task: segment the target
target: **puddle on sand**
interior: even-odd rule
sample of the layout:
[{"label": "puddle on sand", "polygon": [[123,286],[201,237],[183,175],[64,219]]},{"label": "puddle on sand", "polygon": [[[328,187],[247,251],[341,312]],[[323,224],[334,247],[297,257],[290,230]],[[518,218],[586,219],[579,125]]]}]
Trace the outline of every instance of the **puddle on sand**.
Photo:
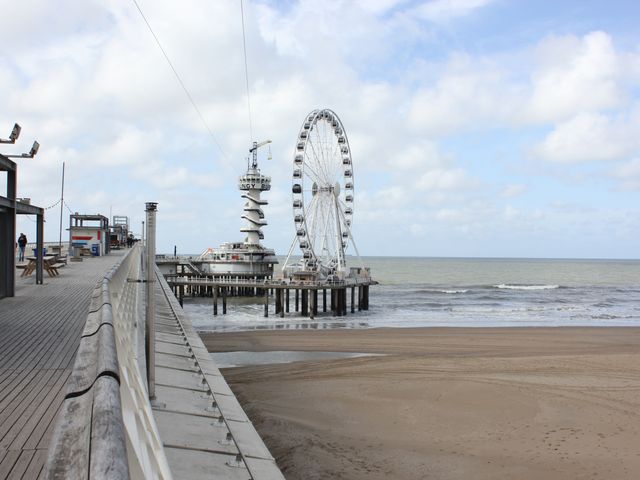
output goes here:
[{"label": "puddle on sand", "polygon": [[379,354],[344,352],[321,352],[299,351],[269,351],[263,352],[236,351],[232,352],[228,352],[210,353],[211,357],[219,368],[228,368],[255,365],[278,364],[314,360],[327,360],[345,358],[354,358],[366,356],[374,356]]}]

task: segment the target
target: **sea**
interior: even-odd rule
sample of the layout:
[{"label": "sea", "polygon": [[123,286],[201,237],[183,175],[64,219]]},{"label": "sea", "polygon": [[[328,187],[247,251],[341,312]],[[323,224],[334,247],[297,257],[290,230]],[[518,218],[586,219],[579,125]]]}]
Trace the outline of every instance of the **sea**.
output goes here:
[{"label": "sea", "polygon": [[230,331],[284,329],[340,329],[392,327],[548,327],[575,326],[640,326],[640,260],[448,258],[398,257],[353,257],[348,259],[348,265],[370,267],[372,276],[379,284],[370,288],[370,310],[338,317],[320,313],[313,321],[293,312],[293,294],[291,298],[291,312],[283,318],[275,315],[273,298],[270,305],[270,316],[265,319],[262,298],[228,298],[227,315],[213,317],[212,298],[186,297],[183,306],[198,331]]}]

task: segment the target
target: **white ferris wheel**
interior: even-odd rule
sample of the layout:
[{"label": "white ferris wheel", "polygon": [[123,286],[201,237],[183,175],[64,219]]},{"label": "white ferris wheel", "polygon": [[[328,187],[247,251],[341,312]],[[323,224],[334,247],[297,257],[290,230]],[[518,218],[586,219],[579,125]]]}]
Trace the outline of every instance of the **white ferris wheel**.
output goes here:
[{"label": "white ferris wheel", "polygon": [[346,270],[345,253],[350,243],[357,250],[351,232],[354,207],[354,173],[350,147],[344,127],[338,116],[329,109],[311,111],[306,117],[299,131],[294,154],[292,178],[292,195],[293,217],[296,235],[285,264],[285,269],[295,245],[297,242],[302,254],[302,270],[319,272],[324,275],[332,275]]}]

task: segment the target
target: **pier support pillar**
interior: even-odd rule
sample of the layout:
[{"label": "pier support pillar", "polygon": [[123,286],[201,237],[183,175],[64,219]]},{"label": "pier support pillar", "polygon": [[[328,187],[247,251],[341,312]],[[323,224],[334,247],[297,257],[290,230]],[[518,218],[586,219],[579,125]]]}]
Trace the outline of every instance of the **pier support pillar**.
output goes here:
[{"label": "pier support pillar", "polygon": [[290,309],[290,289],[287,288],[285,291],[286,298],[285,301],[285,305],[286,313],[289,313]]},{"label": "pier support pillar", "polygon": [[353,314],[355,310],[354,307],[355,288],[355,287],[352,286],[351,289],[351,313]]},{"label": "pier support pillar", "polygon": [[366,285],[364,286],[363,287],[363,294],[364,306],[363,308],[365,311],[369,309],[369,287],[370,286]]},{"label": "pier support pillar", "polygon": [[301,313],[304,317],[308,315],[308,293],[309,291],[305,289],[301,289]]},{"label": "pier support pillar", "polygon": [[185,287],[184,285],[180,285],[179,290],[179,303],[182,308],[183,306],[183,300]]},{"label": "pier support pillar", "polygon": [[298,312],[299,310],[299,290],[297,289],[295,289],[295,312]]},{"label": "pier support pillar", "polygon": [[313,299],[313,306],[312,310],[314,315],[317,316],[318,312],[318,291],[319,290],[315,289],[312,291]]},{"label": "pier support pillar", "polygon": [[227,292],[225,287],[223,287],[222,290],[222,310],[223,315],[226,315],[227,311]]},{"label": "pier support pillar", "polygon": [[332,289],[330,289],[330,307],[331,311],[334,316],[336,315],[336,290]]},{"label": "pier support pillar", "polygon": [[266,318],[268,317],[269,297],[269,293],[268,289],[264,289],[264,317]]},{"label": "pier support pillar", "polygon": [[281,290],[277,289],[275,291],[275,313],[277,316],[280,312],[281,308]]},{"label": "pier support pillar", "polygon": [[347,304],[347,291],[346,287],[345,287],[342,294],[343,296],[343,315],[346,316],[347,314],[348,309]]},{"label": "pier support pillar", "polygon": [[213,290],[213,315],[217,317],[218,311],[218,287],[214,285]]},{"label": "pier support pillar", "polygon": [[361,311],[362,309],[362,286],[358,286],[358,311]]},{"label": "pier support pillar", "polygon": [[327,310],[326,293],[326,289],[323,289],[323,295],[322,293],[323,299],[323,312],[326,312]]},{"label": "pier support pillar", "polygon": [[314,294],[317,292],[314,290],[310,290],[312,291],[307,291],[309,295],[309,303],[310,301],[309,310],[309,317],[310,319],[314,319],[314,314],[316,302],[316,297]]}]

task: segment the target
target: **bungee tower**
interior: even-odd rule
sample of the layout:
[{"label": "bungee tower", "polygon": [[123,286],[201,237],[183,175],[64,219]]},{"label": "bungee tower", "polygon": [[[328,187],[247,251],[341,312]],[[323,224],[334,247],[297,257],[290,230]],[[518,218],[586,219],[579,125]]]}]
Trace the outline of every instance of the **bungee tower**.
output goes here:
[{"label": "bungee tower", "polygon": [[270,139],[260,143],[254,141],[250,150],[251,158],[251,162],[248,166],[246,174],[239,177],[239,190],[245,192],[242,196],[246,201],[242,218],[246,220],[246,226],[239,231],[247,234],[244,244],[249,245],[260,245],[260,240],[264,239],[264,235],[261,228],[267,225],[265,218],[264,212],[261,207],[267,205],[268,201],[261,199],[261,192],[270,190],[271,186],[271,178],[261,174],[258,168],[257,149],[272,142]]}]

